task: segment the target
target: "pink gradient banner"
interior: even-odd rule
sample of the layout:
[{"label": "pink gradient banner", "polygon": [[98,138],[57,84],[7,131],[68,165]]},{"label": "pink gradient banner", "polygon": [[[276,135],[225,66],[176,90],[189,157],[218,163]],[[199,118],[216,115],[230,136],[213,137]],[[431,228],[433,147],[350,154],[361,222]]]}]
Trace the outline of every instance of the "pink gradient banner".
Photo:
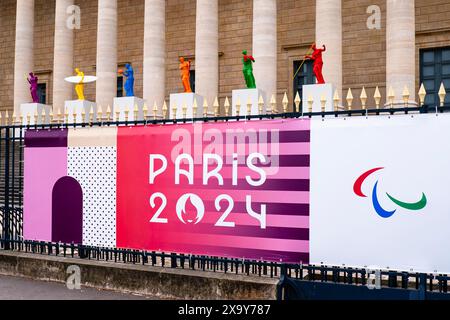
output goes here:
[{"label": "pink gradient banner", "polygon": [[240,122],[131,127],[119,128],[117,146],[117,247],[124,248],[182,253],[298,263],[309,263],[309,188],[310,120],[276,120]]}]

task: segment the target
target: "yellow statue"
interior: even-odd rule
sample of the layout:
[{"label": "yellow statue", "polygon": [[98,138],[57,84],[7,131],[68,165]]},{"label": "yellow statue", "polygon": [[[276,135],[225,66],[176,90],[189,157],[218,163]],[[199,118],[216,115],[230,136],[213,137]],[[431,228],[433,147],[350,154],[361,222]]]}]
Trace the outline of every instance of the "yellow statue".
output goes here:
[{"label": "yellow statue", "polygon": [[75,90],[77,94],[78,98],[78,100],[85,100],[84,91],[84,82],[85,74],[77,68],[76,67],[75,72],[76,72],[78,77],[81,77],[81,79],[75,87]]}]

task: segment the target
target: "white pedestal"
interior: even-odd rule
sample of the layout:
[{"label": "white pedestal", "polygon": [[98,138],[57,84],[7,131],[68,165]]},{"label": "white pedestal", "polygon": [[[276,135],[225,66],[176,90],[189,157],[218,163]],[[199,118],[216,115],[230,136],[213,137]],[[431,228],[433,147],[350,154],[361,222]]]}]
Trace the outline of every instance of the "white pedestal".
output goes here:
[{"label": "white pedestal", "polygon": [[[264,91],[257,89],[243,89],[239,90],[232,90],[232,115],[235,116],[237,115],[236,110],[236,106],[239,100],[241,105],[240,110],[239,116],[256,115],[260,115],[258,102],[261,95],[264,100],[265,104],[263,107],[263,114],[266,114],[268,102]],[[248,114],[248,106],[249,98],[252,105],[250,114]]]},{"label": "white pedestal", "polygon": [[[20,109],[23,119],[22,125],[34,125],[36,124],[35,117],[36,111],[38,116],[37,119],[37,124],[49,124],[50,122],[50,114],[51,106],[37,103],[24,103],[26,104],[21,104]],[[45,111],[45,116],[43,120],[42,118],[42,113],[44,109]],[[29,118],[29,122],[28,124],[28,120]]]},{"label": "white pedestal", "polygon": [[[65,102],[65,112],[68,112],[68,123],[70,124],[74,123],[74,112],[76,116],[76,123],[90,123],[90,113],[92,109],[94,113],[94,117],[93,121],[96,122],[97,118],[97,107],[96,103],[85,100],[73,100]],[[85,118],[82,117],[84,109],[85,114]]]},{"label": "white pedestal", "polygon": [[[128,108],[129,113],[128,114],[128,121],[131,122],[136,121],[140,121],[144,120],[144,113],[143,111],[145,103],[145,100],[137,97],[119,97],[114,99],[113,108],[112,112],[113,112],[112,116],[115,121],[125,122],[125,112]],[[137,106],[139,111],[138,112],[138,116],[135,120],[135,106]],[[119,119],[117,119],[117,112],[120,111]],[[148,115],[152,114],[152,110],[148,110]]]},{"label": "white pedestal", "polygon": [[[176,106],[177,110],[176,119],[183,119],[184,117],[183,107],[186,103],[187,110],[186,115],[186,119],[199,118],[203,117],[203,108],[204,98],[201,96],[194,93],[180,93],[176,94],[170,94],[170,106],[169,115],[170,119],[173,119],[173,107]],[[194,98],[197,103],[197,111],[196,115],[193,114]],[[212,110],[212,106],[209,106],[209,110]]]},{"label": "white pedestal", "polygon": [[324,96],[327,101],[325,107],[325,111],[334,111],[333,103],[334,91],[334,86],[328,83],[328,84],[303,85],[302,105],[304,113],[309,112],[309,108],[308,101],[310,97],[314,100],[313,106],[313,112],[322,112],[321,100]]}]

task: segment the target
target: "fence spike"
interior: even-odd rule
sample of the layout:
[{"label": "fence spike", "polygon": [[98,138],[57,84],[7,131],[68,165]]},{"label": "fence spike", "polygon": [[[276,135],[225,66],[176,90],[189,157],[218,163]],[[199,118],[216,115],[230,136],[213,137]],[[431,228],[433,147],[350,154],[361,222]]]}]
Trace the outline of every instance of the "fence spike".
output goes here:
[{"label": "fence spike", "polygon": [[309,113],[312,113],[313,109],[313,107],[314,101],[312,96],[310,94],[308,97],[308,105]]},{"label": "fence spike", "polygon": [[177,115],[178,109],[177,104],[175,100],[172,106],[172,119],[176,119],[177,117]]},{"label": "fence spike", "polygon": [[378,86],[377,86],[374,94],[374,98],[376,105],[376,109],[380,109],[381,98],[381,94]]},{"label": "fence spike", "polygon": [[[46,112],[45,108],[42,108],[41,115],[40,113],[41,119],[41,124],[44,124],[45,122],[45,120],[44,120],[46,117]],[[38,124],[39,114],[38,116],[38,111],[36,108],[35,117],[35,124]]]},{"label": "fence spike", "polygon": [[288,111],[289,100],[286,92],[285,91],[282,102],[283,106],[283,112],[285,115]]},{"label": "fence spike", "polygon": [[298,91],[297,91],[294,101],[296,107],[296,111],[299,112],[300,112],[300,109],[301,99]]},{"label": "fence spike", "polygon": [[130,109],[129,106],[126,106],[125,109],[125,122],[128,122],[129,118]]},{"label": "fence spike", "polygon": [[93,107],[90,108],[89,117],[89,122],[92,123],[93,123],[94,119],[94,111]]},{"label": "fence spike", "polygon": [[219,104],[218,97],[215,97],[215,99],[213,105],[214,109],[215,117],[218,117],[219,115],[219,106],[220,106]]},{"label": "fence spike", "polygon": [[17,119],[16,113],[14,110],[12,117],[12,122],[11,122],[13,126],[16,122],[16,117]]},{"label": "fence spike", "polygon": [[183,118],[184,119],[186,119],[187,115],[187,108],[188,110],[187,104],[185,99],[183,102],[182,108]]},{"label": "fence spike", "polygon": [[[156,120],[157,118],[158,111],[159,109],[156,101],[154,101],[153,108],[152,113],[153,111],[153,119]],[[147,119],[148,109],[147,105],[145,103],[144,108],[144,120],[146,120]]]},{"label": "fence spike", "polygon": [[339,109],[339,105],[340,99],[338,90],[336,89],[334,94],[333,101],[335,103],[333,103],[335,111],[338,111]]},{"label": "fence spike", "polygon": [[197,118],[198,116],[198,104],[197,99],[198,98],[194,97],[193,106],[193,117],[191,118]]},{"label": "fence spike", "polygon": [[263,95],[260,95],[258,101],[258,107],[259,115],[262,115],[263,113],[264,104],[264,100],[262,96]]},{"label": "fence spike", "polygon": [[276,114],[278,113],[278,109],[277,102],[276,98],[274,94],[272,94],[271,99],[271,110],[272,114]]},{"label": "fence spike", "polygon": [[110,105],[107,106],[106,115],[107,119],[105,119],[109,122],[111,119],[111,115],[112,111]]},{"label": "fence spike", "polygon": [[134,121],[138,121],[139,112],[139,108],[137,104],[135,104],[134,109]]},{"label": "fence spike", "polygon": [[443,82],[442,82],[438,93],[440,100],[440,107],[444,107],[446,95],[446,90]]},{"label": "fence spike", "polygon": [[366,106],[368,97],[364,86],[363,85],[362,91],[360,97],[361,102],[362,106],[362,109],[365,110],[366,110]]},{"label": "fence spike", "polygon": [[121,112],[119,108],[118,107],[115,111],[115,121],[118,122],[120,121],[120,116]]},{"label": "fence spike", "polygon": [[350,111],[352,110],[352,106],[354,98],[352,92],[351,88],[349,88],[348,91],[346,99],[347,103],[348,110]]},{"label": "fence spike", "polygon": [[61,108],[58,108],[57,117],[57,121],[58,123],[61,122],[61,118],[62,116],[61,112]]},{"label": "fence spike", "polygon": [[23,119],[24,119],[22,110],[20,110],[20,116],[19,114],[20,122],[19,122],[21,126],[23,123]]},{"label": "fence spike", "polygon": [[[80,122],[85,123],[86,121],[86,111],[83,107],[82,114],[82,121]],[[78,122],[76,120],[75,121],[76,117],[74,117],[74,123]]]},{"label": "fence spike", "polygon": [[102,122],[103,119],[104,109],[102,106],[99,106],[97,113],[97,122]]},{"label": "fence spike", "polygon": [[406,109],[408,106],[409,99],[410,97],[410,92],[407,86],[405,85],[402,95],[405,106]]},{"label": "fence spike", "polygon": [[248,96],[247,103],[247,116],[250,116],[251,115],[252,107],[253,104],[251,96]]},{"label": "fence spike", "polygon": [[420,102],[420,106],[423,106],[425,103],[426,96],[427,94],[424,84],[422,83],[421,85],[418,93]]},{"label": "fence spike", "polygon": [[228,97],[225,98],[224,106],[225,112],[225,116],[228,117],[229,115],[230,103]]},{"label": "fence spike", "polygon": [[388,97],[389,103],[391,108],[393,108],[394,103],[395,99],[395,92],[392,86],[390,88],[389,86]]},{"label": "fence spike", "polygon": [[143,121],[147,120],[148,111],[149,111],[147,103],[144,103],[142,111],[143,117],[142,121],[143,119]]},{"label": "fence spike", "polygon": [[323,114],[326,110],[326,107],[327,99],[325,95],[322,95],[321,98],[320,103],[321,101],[321,108]]},{"label": "fence spike", "polygon": [[240,97],[237,98],[236,107],[236,116],[239,117],[240,115],[241,106],[241,102]]},{"label": "fence spike", "polygon": [[203,105],[203,114],[204,118],[208,117],[209,111],[209,107],[207,99],[205,97]]},{"label": "fence spike", "polygon": [[164,99],[162,111],[163,111],[163,118],[166,119],[167,119],[168,107],[166,102]]}]

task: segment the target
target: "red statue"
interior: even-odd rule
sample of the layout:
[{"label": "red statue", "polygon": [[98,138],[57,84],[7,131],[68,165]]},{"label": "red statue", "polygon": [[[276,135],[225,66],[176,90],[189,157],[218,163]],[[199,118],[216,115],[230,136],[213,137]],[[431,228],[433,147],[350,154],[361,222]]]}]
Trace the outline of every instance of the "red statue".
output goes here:
[{"label": "red statue", "polygon": [[318,85],[319,84],[325,84],[325,81],[322,72],[323,65],[322,52],[326,52],[326,47],[327,46],[323,45],[323,48],[317,48],[315,44],[312,47],[313,51],[312,55],[309,55],[305,56],[305,59],[309,59],[314,61],[314,64],[313,71],[316,77]]}]

